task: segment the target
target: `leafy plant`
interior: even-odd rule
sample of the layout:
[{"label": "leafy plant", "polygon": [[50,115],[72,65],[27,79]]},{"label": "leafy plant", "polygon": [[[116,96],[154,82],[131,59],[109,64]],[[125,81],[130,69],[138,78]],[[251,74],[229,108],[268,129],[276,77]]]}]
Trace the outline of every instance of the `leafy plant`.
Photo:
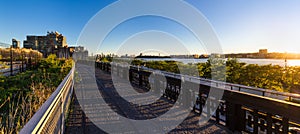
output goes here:
[{"label": "leafy plant", "polygon": [[0,114],[3,116],[0,118],[1,124],[0,129],[0,133],[15,133],[20,130],[39,108],[48,98],[64,78],[69,72],[72,67],[73,63],[72,59],[59,59],[54,55],[49,55],[49,57],[45,59],[39,61],[37,69],[32,69],[14,76],[6,77],[0,76],[0,107]]}]

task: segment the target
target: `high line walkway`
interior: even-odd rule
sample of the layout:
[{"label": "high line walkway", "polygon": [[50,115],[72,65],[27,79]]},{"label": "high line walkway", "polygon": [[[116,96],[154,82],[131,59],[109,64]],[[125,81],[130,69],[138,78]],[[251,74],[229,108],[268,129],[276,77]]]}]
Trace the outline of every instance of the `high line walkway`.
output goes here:
[{"label": "high line walkway", "polygon": [[[101,94],[106,96],[104,98],[109,105],[114,106],[113,113],[110,113],[110,118],[115,120],[116,124],[108,124],[114,126],[122,126],[122,124],[119,124],[117,118],[116,113],[125,117],[130,118],[137,120],[146,120],[150,118],[154,118],[161,114],[167,112],[172,106],[174,103],[166,98],[162,98],[157,102],[153,104],[145,106],[139,106],[132,104],[124,103],[116,93],[113,84],[112,78],[110,74],[99,69],[96,69],[95,72],[96,76],[96,80],[99,84],[104,85],[99,87],[99,92],[103,92]],[[83,110],[79,103],[76,96],[74,100],[73,106],[71,106],[72,112],[70,113],[66,129],[66,133],[103,133],[105,132],[96,126],[95,123],[103,124],[101,123],[107,123],[106,118],[108,117],[105,115],[96,116],[100,114],[91,114],[91,112],[101,112],[106,111],[96,104],[83,104],[85,110]],[[229,130],[223,126],[218,124],[212,120],[211,120],[201,126],[198,122],[200,117],[199,114],[194,112],[190,111],[188,115],[181,124],[174,129],[168,133],[229,133]],[[93,72],[90,66],[82,65],[78,64],[76,69],[77,69],[81,72],[85,72],[87,76],[80,76],[83,77],[88,77],[93,76]],[[131,127],[136,127],[134,131],[128,131],[123,133],[142,132],[144,130],[138,130],[144,128],[139,128],[135,126]],[[89,115],[97,115],[90,118],[94,120],[98,120],[98,122],[93,122],[84,114],[89,112]],[[147,96],[142,100],[138,100],[145,102],[151,99],[152,96]],[[133,87],[140,92],[144,92],[144,89],[137,87]],[[155,129],[156,125],[160,125],[153,122],[153,127],[149,126],[145,127]],[[172,118],[175,118],[180,115],[180,110],[182,109],[177,109],[179,113]],[[91,98],[86,99],[93,99],[93,97],[89,97]],[[77,91],[75,88],[75,95]],[[86,82],[85,85],[89,85]],[[148,133],[145,130],[144,133]],[[185,108],[181,110],[186,110]]]}]

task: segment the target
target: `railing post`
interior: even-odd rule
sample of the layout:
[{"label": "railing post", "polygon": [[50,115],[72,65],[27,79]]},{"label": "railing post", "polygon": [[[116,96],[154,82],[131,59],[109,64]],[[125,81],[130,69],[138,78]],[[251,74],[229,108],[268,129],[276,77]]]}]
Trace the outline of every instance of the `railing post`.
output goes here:
[{"label": "railing post", "polygon": [[272,119],[272,115],[269,113],[267,113],[267,134],[272,134],[272,126],[273,122]]},{"label": "railing post", "polygon": [[233,103],[226,101],[226,127],[227,127],[232,131],[236,130],[235,129],[236,120],[235,119],[235,105]]},{"label": "railing post", "polygon": [[236,130],[241,131],[245,129],[245,111],[243,110],[241,105],[232,103],[227,101],[226,102],[226,125],[231,131],[235,131]]},{"label": "railing post", "polygon": [[219,116],[220,112],[220,110],[219,112],[220,108],[219,105],[216,111],[216,121],[218,125],[220,122],[220,114]]},{"label": "railing post", "polygon": [[244,131],[246,127],[246,112],[242,107],[241,105],[237,105],[237,114],[238,112],[237,116],[239,116],[237,118],[239,123],[238,124],[237,130],[240,131]]},{"label": "railing post", "polygon": [[[202,93],[199,94],[200,105],[199,104],[200,112],[202,112],[203,111],[203,106],[205,102],[203,101],[203,96],[202,96]],[[204,102],[204,103],[201,102]]]},{"label": "railing post", "polygon": [[289,129],[288,131],[289,125],[289,119],[285,117],[283,117],[282,122],[282,133],[284,134],[288,134],[288,133]]},{"label": "railing post", "polygon": [[129,82],[132,82],[133,78],[132,70],[131,70],[129,66]]},{"label": "railing post", "polygon": [[253,133],[258,133],[258,125],[259,127],[258,122],[258,110],[254,109],[256,110],[253,110]]}]

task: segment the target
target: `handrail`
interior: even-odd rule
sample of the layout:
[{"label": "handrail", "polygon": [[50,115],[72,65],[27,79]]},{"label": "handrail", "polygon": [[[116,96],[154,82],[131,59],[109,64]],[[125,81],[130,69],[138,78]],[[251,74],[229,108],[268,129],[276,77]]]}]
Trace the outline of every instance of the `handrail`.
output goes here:
[{"label": "handrail", "polygon": [[[9,76],[11,71],[10,68],[5,68],[7,69],[1,69],[0,71],[0,75],[7,76]],[[21,73],[20,72],[22,68],[20,67],[23,65],[18,65],[18,66],[13,68],[13,74]],[[26,64],[25,65],[24,63],[23,68],[25,71],[27,67],[26,68]]]},{"label": "handrail", "polygon": [[[136,66],[130,65],[128,64],[127,66],[134,68],[140,69],[144,71],[150,71],[155,72],[159,71],[166,76],[173,77],[183,79],[185,78],[190,79],[191,82],[195,81],[199,82],[198,84],[208,85],[204,82],[208,82],[209,85],[208,86],[221,88],[222,87],[217,85],[222,85],[224,86],[224,90],[233,90],[234,88],[238,88],[238,91],[242,92],[246,92],[247,91],[242,91],[243,89],[246,90],[250,90],[248,93],[251,91],[255,91],[260,92],[260,95],[263,96],[272,98],[276,98],[271,96],[271,95],[275,95],[279,96],[288,97],[289,99],[294,98],[300,99],[300,94],[291,93],[275,91],[273,90],[260,88],[247,86],[238,84],[231,83],[220,81],[203,78],[199,77],[191,76],[169,72],[165,71],[157,70],[150,68],[142,66]],[[113,63],[111,64],[118,65],[119,65],[123,67],[125,66],[117,63]],[[231,89],[227,89],[226,86],[229,86],[230,88]],[[215,85],[217,86],[214,86]]]},{"label": "handrail", "polygon": [[[22,134],[48,132],[46,133],[54,132],[63,133],[64,129],[64,120],[65,112],[66,114],[68,108],[63,106],[69,103],[71,96],[73,92],[73,88],[74,84],[73,79],[74,76],[75,64],[69,73],[60,84],[57,88],[52,94],[40,108],[29,121],[23,128],[20,132]],[[53,121],[54,117],[50,117],[54,115],[55,116],[59,116],[55,122],[55,120]],[[55,126],[57,127],[52,127]]]}]

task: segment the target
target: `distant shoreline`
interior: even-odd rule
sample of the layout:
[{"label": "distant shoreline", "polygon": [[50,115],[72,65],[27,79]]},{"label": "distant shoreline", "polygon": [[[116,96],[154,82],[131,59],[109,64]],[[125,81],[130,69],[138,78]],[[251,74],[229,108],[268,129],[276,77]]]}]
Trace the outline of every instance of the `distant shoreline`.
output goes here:
[{"label": "distant shoreline", "polygon": [[286,60],[284,59],[289,60],[300,60],[300,58],[245,58],[241,57],[243,58],[231,57],[227,57],[225,58],[230,58],[243,59],[268,59],[281,60]]},{"label": "distant shoreline", "polygon": [[172,58],[169,56],[136,56],[138,57],[134,57],[137,58]]},{"label": "distant shoreline", "polygon": [[[207,58],[188,58],[178,57],[162,56],[138,56],[134,58],[140,58],[140,59],[144,58],[148,58],[150,59],[155,58],[159,59],[168,58],[173,59],[171,58],[182,59],[210,59],[206,57]],[[227,57],[223,59],[233,58],[240,59],[261,59],[259,60],[263,59],[267,59],[282,60],[286,60],[284,59],[289,60],[300,60],[300,58],[249,58],[239,57],[241,58],[235,57]]]}]

